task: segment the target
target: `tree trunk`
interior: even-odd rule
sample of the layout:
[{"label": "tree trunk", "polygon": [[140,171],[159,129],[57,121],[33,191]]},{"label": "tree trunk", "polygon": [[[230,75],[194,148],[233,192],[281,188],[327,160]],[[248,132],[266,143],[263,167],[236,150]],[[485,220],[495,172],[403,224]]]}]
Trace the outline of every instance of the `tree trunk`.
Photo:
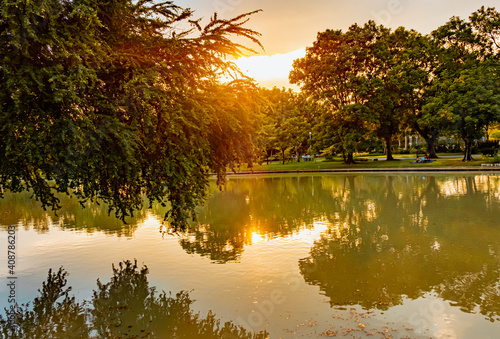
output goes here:
[{"label": "tree trunk", "polygon": [[355,164],[354,158],[353,156],[353,152],[348,152],[347,154],[347,158],[344,154],[344,163],[347,164]]},{"label": "tree trunk", "polygon": [[464,151],[464,157],[462,161],[466,162],[467,161],[471,161],[473,160],[472,155],[472,142],[471,142],[464,140],[465,144]]},{"label": "tree trunk", "polygon": [[476,184],[475,177],[471,176],[470,177],[466,177],[466,194],[473,194],[477,193],[477,186]]},{"label": "tree trunk", "polygon": [[385,142],[386,154],[387,157],[386,160],[389,161],[395,160],[392,155],[391,144],[391,139],[392,139],[389,135],[389,137],[384,138]]},{"label": "tree trunk", "polygon": [[435,144],[436,141],[440,133],[440,129],[432,129],[429,136],[428,134],[430,133],[424,133],[424,132],[417,124],[414,129],[423,137],[427,144],[427,151],[429,155],[429,157],[433,159],[437,159],[438,157],[436,153]]},{"label": "tree trunk", "polygon": [[284,166],[285,162],[285,150],[282,150],[282,163]]},{"label": "tree trunk", "polygon": [[295,153],[297,157],[297,162],[300,162],[300,155],[298,149],[298,147],[295,147]]},{"label": "tree trunk", "polygon": [[435,147],[435,141],[433,138],[429,138],[425,137],[424,138],[427,144],[427,152],[429,156],[429,158],[436,159],[438,158]]}]

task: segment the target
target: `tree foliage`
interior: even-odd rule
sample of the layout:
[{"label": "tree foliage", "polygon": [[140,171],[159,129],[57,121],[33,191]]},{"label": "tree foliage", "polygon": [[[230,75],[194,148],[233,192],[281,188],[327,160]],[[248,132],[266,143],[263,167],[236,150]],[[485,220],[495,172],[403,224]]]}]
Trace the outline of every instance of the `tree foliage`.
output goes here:
[{"label": "tree foliage", "polygon": [[[169,215],[174,223],[181,223],[191,215],[195,206],[203,200],[209,172],[214,171],[222,180],[228,163],[251,159],[252,103],[248,100],[249,86],[242,80],[225,86],[218,83],[217,76],[238,71],[226,57],[241,55],[247,48],[231,41],[233,37],[242,36],[259,45],[257,33],[244,27],[251,12],[229,20],[219,19],[215,13],[207,25],[192,19],[193,10],[180,8],[171,1],[91,0],[44,0],[39,2],[23,1],[4,1],[0,6],[0,185],[15,192],[29,189],[45,208],[59,209],[59,201],[55,193],[62,192],[75,195],[79,201],[101,199],[122,219],[143,205],[141,195],[145,194],[150,201],[172,202]],[[185,30],[176,29],[181,25],[188,26]]]},{"label": "tree foliage", "polygon": [[316,40],[311,47],[307,48],[305,57],[294,61],[293,69],[290,73],[290,83],[301,84],[301,90],[316,100],[326,103],[330,108],[331,115],[324,120],[325,126],[329,125],[334,131],[329,135],[332,139],[332,144],[337,144],[342,152],[348,154],[348,162],[352,162],[352,155],[355,150],[355,146],[366,132],[366,126],[363,122],[371,119],[362,105],[363,101],[358,90],[362,74],[365,70],[364,66],[369,58],[369,52],[366,46],[377,39],[371,30],[374,25],[368,24],[363,27],[356,25],[351,26],[345,33],[340,30],[328,30],[319,33]]},{"label": "tree foliage", "polygon": [[284,165],[289,153],[294,153],[299,162],[302,155],[306,153],[311,146],[311,134],[313,127],[317,122],[317,118],[320,116],[322,108],[316,101],[310,100],[302,93],[296,93],[289,89],[287,90],[274,87],[272,90],[262,89],[263,104],[261,126],[258,135],[259,142],[261,149],[266,155],[266,159],[277,151],[281,154],[282,162]]},{"label": "tree foliage", "polygon": [[392,160],[391,147],[393,137],[403,128],[418,132],[427,142],[429,156],[436,157],[435,145],[442,131],[458,134],[466,145],[464,160],[471,160],[470,150],[473,142],[481,137],[490,125],[500,119],[497,110],[498,97],[497,93],[500,31],[500,14],[493,8],[482,8],[470,15],[469,21],[455,17],[428,36],[401,27],[392,31],[371,21],[362,26],[352,25],[347,31],[333,30],[318,33],[316,41],[307,49],[305,57],[295,61],[290,76],[290,81],[300,85],[304,92],[319,101],[328,103],[331,112],[316,123],[317,135],[323,135],[322,144],[336,149],[347,155],[346,162],[352,163],[352,155],[364,138],[373,134],[386,143],[387,160]]},{"label": "tree foliage", "polygon": [[472,145],[474,141],[482,137],[490,124],[500,120],[498,84],[500,80],[497,42],[500,25],[500,14],[492,8],[486,9],[482,7],[471,15],[469,21],[455,17],[451,18],[449,22],[432,32],[432,37],[440,48],[439,55],[439,64],[436,70],[432,88],[432,95],[424,108],[428,111],[438,112],[440,116],[445,117],[450,122],[449,129],[463,140],[465,145],[463,161],[472,161]]},{"label": "tree foliage", "polygon": [[323,121],[323,126],[331,131],[324,133],[332,138],[331,143],[336,144],[342,153],[347,153],[347,162],[352,164],[352,156],[357,146],[368,134],[373,133],[386,142],[387,160],[392,160],[391,145],[392,138],[398,131],[403,122],[404,112],[409,109],[409,104],[416,105],[416,98],[413,96],[421,85],[422,75],[416,68],[411,55],[407,50],[411,47],[409,41],[419,40],[419,34],[400,28],[393,32],[370,21],[363,26],[353,25],[346,32],[329,30],[319,34],[312,47],[308,48],[306,56],[294,62],[294,68],[290,74],[290,82],[301,84],[302,90],[318,100],[328,103],[332,114]]}]

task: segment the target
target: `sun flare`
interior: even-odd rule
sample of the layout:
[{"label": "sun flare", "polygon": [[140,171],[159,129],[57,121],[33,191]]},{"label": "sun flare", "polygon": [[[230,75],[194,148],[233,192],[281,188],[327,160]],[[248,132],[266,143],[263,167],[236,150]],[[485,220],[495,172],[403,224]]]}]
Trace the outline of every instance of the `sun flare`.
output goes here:
[{"label": "sun flare", "polygon": [[284,54],[275,54],[270,56],[266,55],[262,55],[246,57],[242,57],[234,61],[235,63],[245,75],[250,77],[261,83],[267,82],[273,80],[287,80],[289,73],[292,68],[292,64],[294,60],[305,56],[305,49],[300,49]]},{"label": "sun flare", "polygon": [[251,237],[252,240],[252,244],[254,244],[262,242],[265,240],[265,237],[262,235],[256,232],[252,232]]}]

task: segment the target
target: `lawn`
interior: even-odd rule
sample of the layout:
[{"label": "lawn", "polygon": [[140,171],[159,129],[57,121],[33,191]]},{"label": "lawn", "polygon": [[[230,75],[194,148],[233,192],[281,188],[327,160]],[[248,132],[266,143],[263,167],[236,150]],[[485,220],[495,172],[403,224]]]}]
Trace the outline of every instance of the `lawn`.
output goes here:
[{"label": "lawn", "polygon": [[[351,165],[347,165],[342,162],[341,158],[334,158],[333,161],[326,161],[322,158],[314,159],[313,161],[289,162],[283,164],[278,161],[273,162],[268,165],[264,163],[262,164],[254,164],[253,171],[288,171],[307,170],[346,169],[369,168],[377,169],[390,168],[427,168],[450,167],[473,167],[480,166],[484,163],[492,163],[494,159],[490,158],[477,157],[474,161],[466,162],[462,162],[463,154],[438,154],[438,156],[449,156],[446,158],[440,158],[436,159],[431,163],[420,164],[414,162],[416,159],[415,155],[393,155],[398,160],[392,161],[378,160],[386,158],[383,156],[360,156],[356,158],[356,163]],[[248,171],[248,168],[241,168],[241,171]],[[454,158],[447,158],[452,155]],[[372,160],[377,158],[377,161]]]}]

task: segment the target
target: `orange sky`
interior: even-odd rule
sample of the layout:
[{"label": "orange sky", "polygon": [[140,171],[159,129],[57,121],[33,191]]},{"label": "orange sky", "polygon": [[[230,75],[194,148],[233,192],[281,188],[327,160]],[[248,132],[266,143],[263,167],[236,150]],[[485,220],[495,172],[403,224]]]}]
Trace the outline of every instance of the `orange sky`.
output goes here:
[{"label": "orange sky", "polygon": [[[175,4],[184,7],[189,7],[195,10],[195,16],[205,18],[205,23],[215,11],[220,17],[230,18],[243,13],[259,9],[264,10],[252,16],[246,27],[256,30],[262,34],[261,40],[266,50],[260,52],[268,58],[255,59],[258,61],[244,63],[250,74],[260,74],[256,80],[262,85],[268,87],[275,85],[279,87],[289,86],[283,67],[291,67],[292,57],[300,57],[300,53],[315,40],[318,31],[323,31],[328,28],[345,30],[353,23],[363,24],[369,20],[373,20],[388,27],[395,28],[403,26],[409,29],[415,29],[422,33],[427,33],[447,22],[451,16],[459,16],[465,18],[483,5],[487,7],[495,7],[500,10],[500,0],[469,1],[463,0],[313,0],[307,1],[301,0],[175,0]],[[273,57],[276,53],[282,55]],[[252,69],[252,64],[258,65]]]}]

